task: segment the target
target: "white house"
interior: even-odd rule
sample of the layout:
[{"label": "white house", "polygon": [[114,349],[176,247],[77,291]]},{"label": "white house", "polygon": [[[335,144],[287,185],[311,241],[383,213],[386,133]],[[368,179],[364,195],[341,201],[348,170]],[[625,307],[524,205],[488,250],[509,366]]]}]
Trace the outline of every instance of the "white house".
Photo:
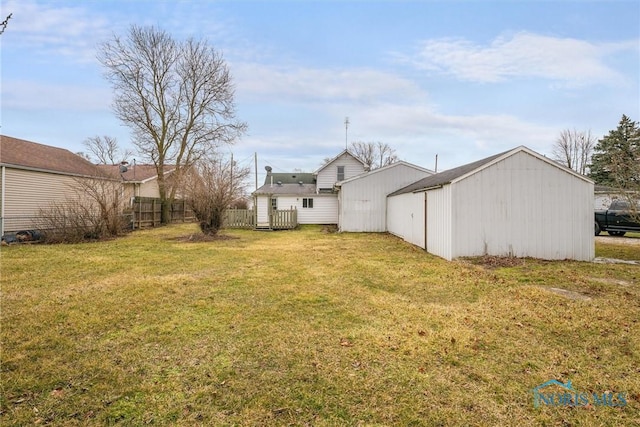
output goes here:
[{"label": "white house", "polygon": [[477,256],[486,255],[528,257],[547,259],[568,259],[588,261],[594,259],[593,211],[594,185],[591,180],[523,146],[500,154],[424,178],[389,195],[387,202],[387,227],[390,232],[432,253],[448,260],[464,256]]},{"label": "white house", "polygon": [[313,173],[272,173],[270,168],[267,168],[267,175],[264,185],[252,193],[256,212],[256,223],[258,227],[270,225],[270,218],[276,210],[297,210],[297,222],[301,224],[338,224],[338,194],[334,187],[337,182],[346,180],[365,172],[364,163],[351,154],[348,150],[344,150]]},{"label": "white house", "polygon": [[387,232],[386,208],[387,196],[390,193],[428,176],[433,175],[434,172],[403,161],[399,161],[390,165],[341,181],[335,184],[339,191],[338,195],[339,215],[338,222],[340,231],[353,232]]}]

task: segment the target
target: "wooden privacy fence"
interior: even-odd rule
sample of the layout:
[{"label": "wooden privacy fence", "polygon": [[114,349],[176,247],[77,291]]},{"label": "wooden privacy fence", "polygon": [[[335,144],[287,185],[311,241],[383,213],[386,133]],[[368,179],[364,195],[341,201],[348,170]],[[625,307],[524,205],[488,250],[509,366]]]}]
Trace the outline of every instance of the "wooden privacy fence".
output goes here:
[{"label": "wooden privacy fence", "polygon": [[[133,204],[133,228],[139,228],[154,227],[161,224],[161,215],[162,205],[159,198],[135,197]],[[184,200],[175,200],[171,206],[170,214],[171,222],[190,222],[195,220],[195,216]]]}]

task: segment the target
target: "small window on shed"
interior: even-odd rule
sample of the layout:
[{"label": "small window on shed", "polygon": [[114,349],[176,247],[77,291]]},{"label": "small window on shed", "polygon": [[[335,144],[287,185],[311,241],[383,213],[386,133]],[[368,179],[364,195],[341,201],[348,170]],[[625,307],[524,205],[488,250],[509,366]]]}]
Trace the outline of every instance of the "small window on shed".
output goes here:
[{"label": "small window on shed", "polygon": [[313,198],[303,198],[303,208],[313,208]]},{"label": "small window on shed", "polygon": [[343,181],[345,178],[345,166],[337,166],[337,181]]},{"label": "small window on shed", "polygon": [[271,198],[271,206],[272,210],[277,210],[277,199],[275,198]]}]

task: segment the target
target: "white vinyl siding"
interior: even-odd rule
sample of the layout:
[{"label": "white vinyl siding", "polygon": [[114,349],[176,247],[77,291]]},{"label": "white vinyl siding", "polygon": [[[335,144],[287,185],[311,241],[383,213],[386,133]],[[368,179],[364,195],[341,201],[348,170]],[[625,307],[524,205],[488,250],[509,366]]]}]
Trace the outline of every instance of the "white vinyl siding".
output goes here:
[{"label": "white vinyl siding", "polygon": [[5,172],[4,216],[3,225],[4,232],[16,231],[24,229],[37,228],[38,224],[35,217],[39,216],[40,209],[46,209],[54,203],[61,203],[70,201],[78,198],[78,194],[74,189],[77,184],[73,177],[65,175],[17,169],[6,167]]},{"label": "white vinyl siding", "polygon": [[139,197],[147,197],[158,198],[160,197],[158,183],[157,178],[152,179],[152,180],[139,184],[139,189],[137,189]]},{"label": "white vinyl siding", "polygon": [[278,196],[278,205],[280,209],[290,209],[295,207],[297,210],[297,215],[298,223],[303,224],[337,224],[338,220],[338,202],[337,195],[313,195],[313,208],[303,208],[303,196]]},{"label": "white vinyl siding", "polygon": [[340,202],[340,230],[350,232],[383,232],[387,231],[386,211],[387,195],[431,174],[428,172],[405,163],[397,163],[392,165],[379,169],[342,184],[339,194]]},{"label": "white vinyl siding", "polygon": [[364,165],[351,155],[346,152],[318,171],[317,180],[317,188],[332,188],[337,181],[338,166],[344,166],[344,180],[364,173]]}]

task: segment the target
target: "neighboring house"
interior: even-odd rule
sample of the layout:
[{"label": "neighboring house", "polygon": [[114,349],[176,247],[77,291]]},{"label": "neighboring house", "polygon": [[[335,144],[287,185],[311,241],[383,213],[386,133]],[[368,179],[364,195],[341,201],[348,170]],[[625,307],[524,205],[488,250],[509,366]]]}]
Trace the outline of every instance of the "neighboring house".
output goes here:
[{"label": "neighboring house", "polygon": [[[149,164],[128,164],[123,169],[121,165],[97,165],[101,170],[113,177],[122,181],[126,198],[130,199],[134,197],[160,198],[158,183],[158,177],[155,165]],[[174,166],[168,166],[164,176],[170,175],[174,170]]]},{"label": "neighboring house", "polygon": [[601,185],[594,185],[594,210],[607,210],[613,201],[617,199],[632,199],[632,200],[637,198],[632,196],[634,196],[634,192],[630,191],[625,191],[623,190]]},{"label": "neighboring house", "polygon": [[0,200],[0,234],[19,230],[35,228],[40,209],[45,209],[53,203],[59,203],[78,196],[75,186],[78,179],[108,179],[95,165],[80,156],[65,149],[50,146],[6,136],[0,134],[0,185],[1,189]]},{"label": "neighboring house", "polygon": [[338,222],[340,231],[351,232],[387,232],[386,206],[388,194],[428,176],[433,175],[434,172],[403,161],[399,161],[390,165],[341,181],[335,184],[338,189],[339,218]]},{"label": "neighboring house", "polygon": [[258,227],[269,224],[269,218],[274,210],[282,210],[297,209],[297,222],[301,224],[338,224],[338,194],[334,187],[337,182],[345,180],[365,172],[364,163],[351,154],[348,150],[344,150],[312,174],[306,173],[272,173],[268,166],[265,184],[252,193],[257,216],[256,221]]},{"label": "neighboring house", "polygon": [[519,147],[512,150],[422,179],[389,195],[387,202],[387,227],[390,232],[432,253],[448,260],[459,257],[484,255],[530,257],[545,259],[568,259],[588,261],[594,259],[593,212],[594,185],[591,180],[525,147]]}]

